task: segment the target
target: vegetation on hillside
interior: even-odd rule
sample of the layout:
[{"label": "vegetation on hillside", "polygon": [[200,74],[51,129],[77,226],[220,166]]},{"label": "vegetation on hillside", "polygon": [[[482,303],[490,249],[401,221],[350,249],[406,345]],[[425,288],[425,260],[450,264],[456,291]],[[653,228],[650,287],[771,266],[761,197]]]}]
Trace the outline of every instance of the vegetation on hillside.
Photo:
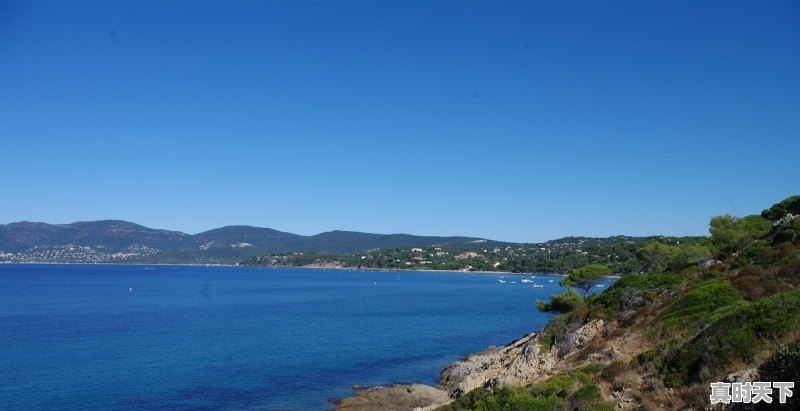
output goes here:
[{"label": "vegetation on hillside", "polygon": [[[546,348],[561,344],[566,332],[594,319],[604,319],[606,334],[593,340],[571,360],[584,365],[527,387],[474,390],[442,410],[539,410],[614,409],[615,403],[627,409],[705,409],[709,404],[709,382],[724,381],[729,374],[756,368],[760,376],[757,381],[800,381],[800,255],[798,229],[800,209],[800,196],[793,196],[772,206],[760,215],[739,218],[726,215],[711,218],[709,242],[646,242],[635,252],[636,260],[630,265],[647,267],[646,272],[624,275],[606,290],[583,299],[574,289],[555,295],[550,302],[536,302],[541,310],[560,311],[540,334],[540,343]],[[612,353],[613,360],[589,361],[588,353]],[[800,408],[800,398],[796,391],[784,409]],[[765,404],[735,406],[739,409],[766,409]]]},{"label": "vegetation on hillside", "polygon": [[501,388],[494,391],[483,389],[474,390],[458,400],[446,406],[439,408],[439,411],[489,410],[493,411],[548,410],[574,409],[592,411],[614,411],[614,406],[610,402],[603,400],[599,386],[593,380],[605,368],[604,364],[598,366],[589,366],[551,377],[537,384],[525,387]]},{"label": "vegetation on hillside", "polygon": [[[355,268],[437,270],[498,271],[523,273],[532,272],[567,272],[592,264],[599,264],[607,267],[614,273],[644,272],[677,254],[682,258],[674,261],[695,261],[708,257],[699,250],[707,250],[707,237],[637,237],[617,236],[605,238],[569,237],[544,243],[499,245],[477,242],[455,245],[438,245],[418,247],[386,248],[351,254],[287,253],[270,254],[253,257],[243,263],[249,265],[282,266],[335,266]],[[653,250],[643,258],[637,254],[647,245]]]}]

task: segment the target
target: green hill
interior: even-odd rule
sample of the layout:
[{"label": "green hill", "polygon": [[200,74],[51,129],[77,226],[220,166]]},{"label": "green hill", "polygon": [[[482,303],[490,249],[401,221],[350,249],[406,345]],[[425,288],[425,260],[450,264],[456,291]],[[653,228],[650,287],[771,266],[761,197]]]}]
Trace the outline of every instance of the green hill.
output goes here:
[{"label": "green hill", "polygon": [[[704,244],[676,244],[648,243],[637,252],[638,259],[649,261],[650,271],[624,275],[608,289],[584,300],[574,295],[555,295],[550,303],[539,303],[542,309],[560,311],[538,336],[543,348],[559,347],[560,363],[550,375],[541,375],[534,384],[520,387],[477,388],[441,410],[635,410],[678,409],[703,410],[710,406],[710,383],[724,381],[795,381],[794,395],[786,405],[777,405],[777,390],[772,394],[773,404],[738,404],[732,409],[800,409],[800,317],[800,216],[800,196],[793,196],[765,210],[761,215],[744,217],[720,216],[710,219],[710,239]],[[592,323],[600,330],[577,349],[574,345],[574,333]]]},{"label": "green hill", "polygon": [[425,246],[436,244],[459,246],[480,245],[506,245],[506,243],[470,237],[443,237],[417,236],[406,234],[378,234],[344,231],[333,231],[307,236],[278,231],[273,229],[248,226],[228,226],[192,235],[174,231],[153,229],[129,222],[116,220],[103,220],[60,224],[22,222],[0,225],[0,261],[23,262],[94,262],[163,263],[234,263],[260,254],[290,252],[352,253],[388,247]]}]

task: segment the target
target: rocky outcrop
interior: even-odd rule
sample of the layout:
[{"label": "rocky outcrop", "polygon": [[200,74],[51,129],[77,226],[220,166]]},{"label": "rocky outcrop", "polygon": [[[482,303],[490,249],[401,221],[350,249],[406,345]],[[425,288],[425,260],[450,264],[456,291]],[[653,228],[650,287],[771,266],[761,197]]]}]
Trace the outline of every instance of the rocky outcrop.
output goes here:
[{"label": "rocky outcrop", "polygon": [[[538,333],[532,333],[503,347],[491,347],[485,351],[469,355],[464,360],[450,364],[441,373],[439,388],[418,384],[371,388],[340,402],[336,410],[358,411],[375,410],[411,410],[424,411],[431,410],[448,403],[479,387],[496,388],[526,385],[534,382],[539,378],[556,370],[563,358],[576,352],[596,336],[601,335],[606,327],[604,321],[598,319],[565,331],[562,344],[544,350],[539,342]],[[617,358],[618,352],[612,349],[607,352],[597,353],[598,358],[603,360]]]},{"label": "rocky outcrop", "polygon": [[757,368],[747,368],[727,375],[725,381],[733,383],[734,382],[750,382],[758,380],[759,372]]},{"label": "rocky outcrop", "polygon": [[601,319],[597,319],[582,325],[576,324],[573,330],[568,329],[559,348],[563,356],[568,356],[575,353],[577,349],[581,348],[588,342],[603,331],[604,327],[604,321]]},{"label": "rocky outcrop", "polygon": [[800,217],[800,215],[794,215],[790,213],[788,213],[783,217],[773,223],[773,227],[777,227],[778,228],[780,227],[788,224],[798,217]]},{"label": "rocky outcrop", "polygon": [[440,385],[447,390],[451,397],[458,398],[476,387],[500,387],[522,385],[529,383],[536,377],[546,373],[553,368],[558,361],[558,350],[555,346],[548,350],[543,350],[540,346],[538,337],[536,333],[532,333],[504,347],[492,347],[482,352],[470,355],[463,361],[452,363],[441,374]]},{"label": "rocky outcrop", "polygon": [[452,401],[447,392],[443,390],[421,384],[398,384],[390,386],[370,388],[359,393],[355,396],[344,399],[337,404],[337,410],[356,411],[387,411],[391,410],[402,411],[426,411],[435,409]]},{"label": "rocky outcrop", "polygon": [[588,360],[596,362],[609,362],[614,360],[620,357],[621,352],[613,348],[600,352],[595,353],[591,353],[587,356]]}]

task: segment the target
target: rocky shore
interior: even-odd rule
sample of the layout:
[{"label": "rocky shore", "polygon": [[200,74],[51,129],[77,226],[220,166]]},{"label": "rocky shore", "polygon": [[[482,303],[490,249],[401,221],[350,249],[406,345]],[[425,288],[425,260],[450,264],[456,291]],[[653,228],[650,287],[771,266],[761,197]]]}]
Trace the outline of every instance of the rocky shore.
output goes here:
[{"label": "rocky shore", "polygon": [[481,352],[468,355],[464,360],[452,363],[442,371],[438,386],[434,387],[420,384],[401,384],[384,387],[375,387],[364,390],[353,396],[340,401],[337,405],[337,410],[356,411],[376,410],[381,411],[429,411],[445,405],[478,387],[497,388],[530,384],[556,371],[564,362],[604,329],[603,320],[593,320],[576,329],[568,331],[562,344],[543,349],[537,333],[531,333],[503,347],[491,347]]}]

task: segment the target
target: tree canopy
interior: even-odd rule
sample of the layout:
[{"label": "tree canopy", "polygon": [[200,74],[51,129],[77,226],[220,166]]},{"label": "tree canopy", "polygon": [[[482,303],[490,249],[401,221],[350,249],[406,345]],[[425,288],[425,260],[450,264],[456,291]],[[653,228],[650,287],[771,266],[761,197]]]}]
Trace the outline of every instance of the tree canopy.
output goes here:
[{"label": "tree canopy", "polygon": [[790,213],[795,215],[800,214],[800,195],[795,195],[787,198],[780,202],[775,204],[768,209],[762,211],[761,216],[764,218],[774,221],[779,219]]},{"label": "tree canopy", "polygon": [[765,236],[770,230],[773,223],[769,220],[760,216],[753,215],[740,218],[733,217],[729,215],[718,216],[713,217],[710,222],[711,243],[718,257],[724,257],[737,250],[742,248],[754,240]]},{"label": "tree canopy", "polygon": [[608,267],[598,264],[590,264],[573,271],[565,278],[561,281],[561,285],[574,287],[583,291],[583,298],[585,299],[590,289],[600,283],[605,276],[609,275],[611,271]]}]

